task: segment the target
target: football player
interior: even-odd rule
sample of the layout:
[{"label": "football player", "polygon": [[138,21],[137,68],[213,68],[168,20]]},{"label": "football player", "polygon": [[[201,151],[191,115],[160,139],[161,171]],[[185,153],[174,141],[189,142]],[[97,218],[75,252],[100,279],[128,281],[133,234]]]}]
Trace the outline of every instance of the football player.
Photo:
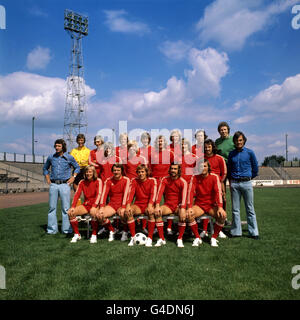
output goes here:
[{"label": "football player", "polygon": [[[91,213],[93,207],[95,209],[102,193],[103,185],[101,179],[97,178],[97,174],[96,170],[94,166],[88,165],[90,166],[85,167],[84,175],[84,179],[80,181],[75,194],[73,200],[71,207],[68,211],[69,219],[74,232],[74,236],[70,242],[75,243],[82,238],[78,229],[78,222],[75,216],[79,216]],[[98,222],[95,216],[92,214],[92,219],[91,223],[92,227],[92,235],[89,243],[97,243],[97,238]],[[83,192],[84,196],[84,201],[82,205],[76,206],[77,202]]]},{"label": "football player", "polygon": [[[215,218],[216,222],[214,225],[214,233],[211,238],[210,242],[212,247],[218,247],[218,242],[217,238],[219,233],[223,228],[226,217],[226,213],[223,208],[222,201],[222,192],[219,178],[216,174],[210,173],[210,166],[208,160],[204,158],[203,164],[199,165],[203,168],[198,169],[201,174],[193,176],[189,185],[188,204],[187,216],[190,225],[197,225],[195,218],[199,217],[205,214],[207,214]],[[199,246],[202,242],[198,232],[195,227],[192,231],[196,237],[193,243],[193,246]],[[194,196],[195,198],[195,202],[193,206]]]},{"label": "football player", "polygon": [[[224,181],[226,177],[227,173],[227,167],[225,161],[223,157],[217,154],[217,150],[214,141],[210,139],[206,139],[204,143],[204,158],[208,160],[209,164],[210,164],[211,172],[215,174],[219,177],[222,189],[222,197],[225,193],[225,188]],[[202,239],[203,238],[208,235],[207,231],[207,227],[209,222],[209,219],[203,219],[203,230],[200,235]],[[226,235],[222,232],[224,231],[220,231],[219,236],[221,238],[226,238]],[[223,204],[223,208],[225,209],[224,206]],[[223,200],[224,202],[224,198],[223,196]]]},{"label": "football player", "polygon": [[[157,182],[155,178],[149,177],[149,171],[148,167],[144,164],[140,164],[136,170],[138,177],[131,180],[128,202],[126,208],[126,214],[128,227],[130,231],[131,235],[131,240],[127,246],[133,246],[133,238],[135,234],[135,223],[134,216],[144,214],[148,216],[148,236],[146,244],[147,247],[151,247],[152,243],[153,235],[155,227],[154,208],[154,204],[156,199],[157,193]],[[134,197],[135,199],[134,204],[133,201]]]},{"label": "football player", "polygon": [[[125,212],[127,201],[130,184],[130,179],[124,175],[124,169],[123,165],[119,163],[115,163],[112,167],[113,176],[107,179],[104,184],[102,195],[100,201],[100,208],[91,214],[96,215],[96,216],[100,223],[104,226],[109,230],[109,237],[108,241],[113,241],[115,237],[116,232],[109,219],[107,219],[111,217],[116,214],[118,215],[123,223],[126,224]],[[127,235],[125,240],[123,234],[125,235],[125,230],[123,232],[121,240],[123,241],[127,240]],[[110,201],[107,203],[108,196]]]},{"label": "football player", "polygon": [[96,147],[96,148],[90,151],[89,159],[88,161],[89,165],[93,165],[96,169],[98,177],[100,178],[100,166],[97,160],[97,152],[99,161],[102,161],[104,154],[104,149],[103,147],[104,141],[101,135],[98,135],[94,137],[94,143]]},{"label": "football player", "polygon": [[128,142],[128,158],[124,166],[125,173],[128,178],[132,179],[137,177],[137,167],[141,164],[147,164],[147,162],[146,158],[138,154],[139,149],[138,146],[137,142],[133,140]]},{"label": "football player", "polygon": [[[156,225],[158,232],[159,238],[155,246],[159,247],[166,244],[166,241],[164,237],[163,224],[163,216],[167,216],[173,214],[179,215],[179,221],[178,225],[179,233],[177,241],[177,247],[183,247],[182,237],[185,229],[186,211],[186,206],[188,186],[186,180],[181,177],[181,165],[179,164],[172,163],[169,168],[169,176],[162,178],[158,189],[158,193],[155,206],[155,213]],[[164,203],[161,207],[160,204],[163,194],[164,196]]]}]

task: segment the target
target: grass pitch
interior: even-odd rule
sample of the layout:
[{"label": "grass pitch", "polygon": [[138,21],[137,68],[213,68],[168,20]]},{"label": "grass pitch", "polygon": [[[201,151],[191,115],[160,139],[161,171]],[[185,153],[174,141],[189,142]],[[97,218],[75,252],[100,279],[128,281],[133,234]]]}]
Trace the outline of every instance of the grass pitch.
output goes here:
[{"label": "grass pitch", "polygon": [[[192,238],[187,229],[184,240],[185,248],[176,248],[176,236],[167,237],[167,246],[159,248],[127,247],[128,242],[120,242],[118,237],[116,241],[108,243],[107,236],[98,236],[98,243],[92,245],[85,237],[86,231],[82,229],[83,240],[71,245],[70,238],[60,234],[49,236],[44,233],[47,219],[48,204],[5,209],[0,210],[0,265],[6,269],[6,289],[0,291],[0,300],[61,300],[85,299],[110,300],[200,300],[213,299],[254,300],[263,299],[296,300],[300,298],[300,290],[293,289],[291,283],[294,276],[291,271],[294,265],[300,265],[300,235],[299,231],[300,221],[299,207],[300,203],[300,188],[255,188],[255,206],[261,240],[247,239],[247,225],[243,226],[243,238],[220,239],[219,248],[211,248],[208,241],[198,248],[192,247]],[[246,220],[244,209],[241,220]],[[231,221],[230,209],[227,215]],[[231,208],[229,198],[227,208]]]}]

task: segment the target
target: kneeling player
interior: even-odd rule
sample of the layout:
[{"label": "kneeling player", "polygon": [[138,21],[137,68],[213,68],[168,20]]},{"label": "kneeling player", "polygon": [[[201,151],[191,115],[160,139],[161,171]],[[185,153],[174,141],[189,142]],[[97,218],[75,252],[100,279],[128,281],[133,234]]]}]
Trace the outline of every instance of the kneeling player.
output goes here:
[{"label": "kneeling player", "polygon": [[[209,163],[206,158],[203,163],[203,169],[201,174],[193,176],[191,180],[189,188],[188,201],[188,212],[187,214],[190,224],[196,223],[195,218],[199,217],[205,214],[205,213],[215,218],[216,222],[214,225],[214,233],[211,238],[211,246],[218,247],[218,242],[217,238],[219,233],[223,228],[226,217],[226,213],[222,206],[222,194],[221,185],[218,176],[214,174],[210,173],[210,167]],[[199,246],[202,242],[198,233],[194,241],[193,246]],[[195,197],[195,202],[193,206],[193,203],[194,195]]]},{"label": "kneeling player", "polygon": [[[97,201],[99,201],[102,191],[103,184],[101,179],[97,178],[97,174],[96,170],[94,166],[88,165],[90,166],[85,167],[84,174],[84,179],[80,181],[75,194],[73,200],[71,207],[68,211],[70,222],[74,232],[74,235],[71,242],[74,243],[81,239],[81,236],[78,229],[78,222],[75,216],[79,216],[91,213],[92,219],[92,235],[90,241],[92,243],[97,243],[97,236],[98,222],[96,218],[92,213],[97,206]],[[82,191],[84,195],[84,203],[76,207],[77,202],[80,198]]]},{"label": "kneeling player", "polygon": [[[177,241],[178,247],[183,247],[182,238],[184,231],[183,227],[185,226],[186,212],[187,191],[188,191],[187,183],[181,176],[181,166],[178,164],[172,163],[169,168],[169,176],[165,177],[161,180],[156,201],[155,212],[157,231],[158,229],[159,238],[155,246],[159,247],[166,244],[164,236],[162,216],[167,216],[173,214],[179,215],[179,219],[180,221],[178,225],[179,229],[179,235]],[[160,204],[163,194],[164,196],[164,203],[161,207]]]},{"label": "kneeling player", "polygon": [[[130,242],[129,242],[128,246],[133,246],[133,238],[135,234],[135,222],[134,217],[135,215],[146,214],[148,217],[148,238],[146,244],[147,248],[152,246],[152,239],[155,226],[154,209],[154,203],[156,198],[157,192],[157,184],[156,179],[149,177],[149,171],[148,167],[144,164],[140,164],[137,168],[136,172],[139,177],[132,179],[130,187],[128,202],[126,209],[126,214],[128,227],[130,231],[132,237]],[[134,204],[131,204],[134,198],[135,197]]]},{"label": "kneeling player", "polygon": [[[100,208],[95,213],[100,223],[107,228],[110,232],[108,241],[114,241],[115,230],[108,218],[109,218],[116,214],[120,217],[122,222],[126,225],[125,212],[128,195],[129,188],[130,184],[130,179],[124,175],[124,170],[123,165],[119,163],[115,163],[112,167],[113,176],[109,178],[105,181],[101,198],[100,203]],[[125,242],[124,237],[125,231],[123,233],[121,240]],[[109,202],[106,206],[107,199],[109,195]]]}]

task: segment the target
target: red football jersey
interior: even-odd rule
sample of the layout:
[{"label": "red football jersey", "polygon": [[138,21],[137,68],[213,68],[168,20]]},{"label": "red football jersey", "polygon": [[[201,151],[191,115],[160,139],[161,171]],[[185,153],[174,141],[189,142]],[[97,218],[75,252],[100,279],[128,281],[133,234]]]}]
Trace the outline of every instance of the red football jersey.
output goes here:
[{"label": "red football jersey", "polygon": [[145,157],[141,156],[136,156],[127,158],[127,163],[126,163],[122,166],[124,166],[126,176],[131,179],[137,177],[136,168],[137,170],[138,165],[143,164],[147,165],[147,161]]},{"label": "red football jersey", "polygon": [[120,157],[122,161],[122,163],[126,163],[128,155],[128,151],[127,146],[123,147],[122,146],[118,146],[115,148],[115,152],[116,156]]},{"label": "red football jersey", "polygon": [[156,204],[160,204],[163,194],[164,196],[164,202],[165,204],[180,205],[182,209],[183,208],[186,208],[187,201],[188,185],[186,181],[186,180],[181,177],[174,180],[169,176],[162,178],[158,190],[157,200],[156,198]]},{"label": "red football jersey", "polygon": [[75,209],[77,202],[80,198],[82,191],[84,195],[84,203],[93,207],[97,207],[97,205],[101,196],[103,187],[103,183],[102,183],[101,179],[98,178],[98,179],[90,181],[84,179],[79,182],[78,187],[75,193],[72,203],[71,207]]},{"label": "red football jersey", "polygon": [[147,147],[143,147],[139,148],[139,152],[138,155],[145,157],[147,161],[147,163],[148,165],[151,161],[151,155],[153,147],[149,145]]},{"label": "red football jersey", "polygon": [[108,157],[103,157],[102,161],[99,163],[100,169],[100,177],[103,182],[105,182],[108,178],[113,176],[112,169],[113,164],[118,163],[122,163],[121,159],[117,156],[112,156]]},{"label": "red football jersey", "polygon": [[216,174],[211,173],[204,177],[201,175],[197,175],[193,176],[190,182],[188,196],[188,208],[192,208],[193,204],[194,195],[195,197],[195,205],[198,205],[200,207],[212,207],[215,205],[222,208],[222,195],[221,186],[219,178]]},{"label": "red football jersey", "polygon": [[125,208],[127,203],[128,194],[130,185],[130,180],[128,177],[122,176],[120,180],[119,180],[114,179],[114,177],[109,178],[105,181],[101,198],[100,203],[100,207],[104,207],[106,204],[107,198],[109,195],[109,205],[113,206],[114,207],[121,208],[119,207]]},{"label": "red football jersey", "polygon": [[138,178],[135,178],[131,180],[129,195],[127,203],[131,204],[135,196],[135,201],[134,203],[139,205],[144,206],[148,204],[154,204],[156,199],[157,193],[157,183],[156,179],[150,177],[145,180],[146,181],[142,181]]},{"label": "red football jersey", "polygon": [[104,154],[104,150],[102,149],[101,148],[98,152],[98,149],[94,149],[90,151],[89,159],[88,161],[89,165],[94,165],[97,172],[98,177],[100,177],[100,170],[101,172],[100,166],[98,160],[102,161]]},{"label": "red football jersey", "polygon": [[167,176],[169,175],[168,171],[171,163],[174,162],[174,153],[171,151],[166,149],[161,151],[159,151],[153,148],[152,150],[151,159],[151,163],[150,165],[152,178],[153,177],[157,179]]},{"label": "red football jersey", "polygon": [[205,156],[205,160],[206,158],[210,164],[211,169],[211,173],[214,173],[218,175],[220,179],[221,183],[222,182],[225,180],[227,173],[227,167],[225,161],[223,157],[217,154],[214,155],[210,157]]}]

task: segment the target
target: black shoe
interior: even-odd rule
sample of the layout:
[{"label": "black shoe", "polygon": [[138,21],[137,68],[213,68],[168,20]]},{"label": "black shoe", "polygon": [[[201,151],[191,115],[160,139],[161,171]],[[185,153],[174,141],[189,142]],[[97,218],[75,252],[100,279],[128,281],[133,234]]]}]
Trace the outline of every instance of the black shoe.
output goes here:
[{"label": "black shoe", "polygon": [[251,238],[255,240],[259,240],[260,238],[258,235],[256,236],[249,236],[249,238]]}]

